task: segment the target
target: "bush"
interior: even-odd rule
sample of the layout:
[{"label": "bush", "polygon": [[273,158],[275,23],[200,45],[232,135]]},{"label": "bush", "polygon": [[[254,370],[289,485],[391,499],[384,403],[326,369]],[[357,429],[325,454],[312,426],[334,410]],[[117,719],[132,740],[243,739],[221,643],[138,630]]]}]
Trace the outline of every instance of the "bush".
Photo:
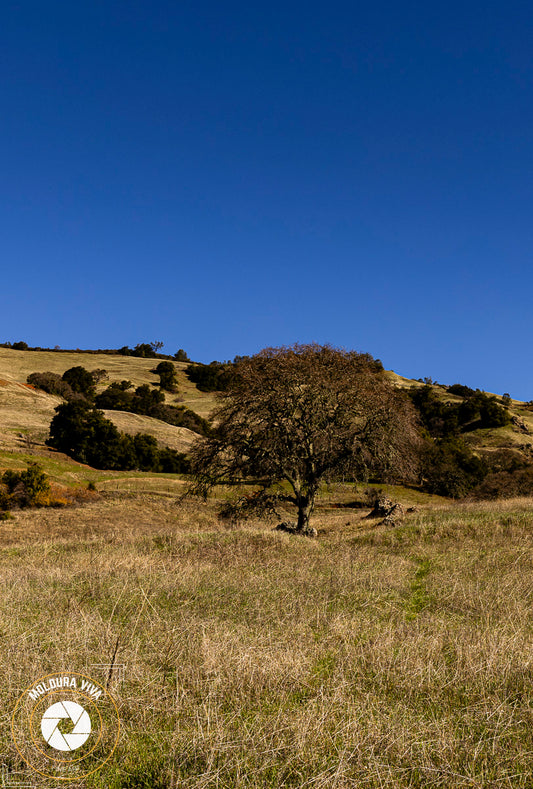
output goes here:
[{"label": "bush", "polygon": [[488,471],[487,463],[476,456],[461,438],[450,438],[436,442],[426,450],[423,469],[424,487],[428,492],[443,496],[458,498],[463,498],[483,481]]},{"label": "bush", "polygon": [[409,394],[419,413],[422,424],[433,438],[447,438],[480,428],[502,427],[510,423],[510,417],[506,409],[499,404],[496,398],[479,391],[475,392],[459,384],[449,387],[448,391],[458,394],[459,390],[463,392],[472,392],[459,404],[445,402],[439,398],[432,387],[428,385],[420,388],[410,390]]},{"label": "bush", "polygon": [[134,437],[119,432],[110,420],[106,419],[102,412],[82,402],[71,402],[58,406],[50,427],[50,436],[46,443],[79,461],[100,469],[158,471],[181,473],[188,470],[188,462],[184,456],[168,448],[159,449],[156,439],[149,435],[137,433]]},{"label": "bush", "polygon": [[509,498],[517,496],[528,496],[533,494],[533,464],[527,461],[514,450],[501,450],[486,454],[486,463],[488,467],[488,472],[485,478],[471,493],[472,498],[479,499],[486,499]]},{"label": "bush", "polygon": [[46,443],[79,461],[101,469],[117,469],[124,468],[122,459],[123,451],[123,443],[119,432],[112,422],[106,419],[101,411],[91,408],[88,404],[80,402],[71,402],[57,406],[56,415],[52,420],[50,427],[50,435]]},{"label": "bush", "polygon": [[188,365],[185,371],[189,379],[196,384],[198,389],[203,392],[218,391],[224,391],[227,389],[234,377],[233,366],[231,363],[222,363],[214,361],[208,365],[196,364]]},{"label": "bush", "polygon": [[[2,482],[7,492],[7,499],[4,492],[3,500],[0,500],[0,506],[5,505],[15,505],[20,507],[35,506],[43,502],[44,498],[50,491],[50,485],[46,475],[41,467],[36,463],[30,463],[25,471],[19,472],[11,470],[6,471],[2,476]],[[5,510],[9,507],[4,506]]]},{"label": "bush", "polygon": [[146,384],[138,387],[134,392],[129,391],[132,387],[131,381],[123,381],[119,383],[114,382],[103,392],[98,395],[95,400],[95,405],[99,408],[111,410],[120,410],[153,417],[172,425],[184,427],[202,435],[208,435],[210,431],[210,426],[209,422],[187,408],[168,405],[164,403],[164,394],[156,389],[152,389]]},{"label": "bush", "polygon": [[447,387],[447,391],[452,394],[457,395],[463,397],[470,397],[476,394],[474,390],[467,386],[463,385],[457,383]]},{"label": "bush", "polygon": [[92,374],[82,366],[75,366],[65,371],[62,377],[63,381],[69,384],[72,390],[83,395],[89,399],[93,399],[95,394],[95,381]]},{"label": "bush", "polygon": [[72,388],[62,377],[55,373],[49,372],[42,373],[36,372],[27,376],[27,383],[50,394],[58,396],[68,400],[74,395]]},{"label": "bush", "polygon": [[177,388],[177,382],[176,371],[173,363],[168,361],[161,361],[154,370],[160,377],[160,387],[170,392],[175,392]]}]

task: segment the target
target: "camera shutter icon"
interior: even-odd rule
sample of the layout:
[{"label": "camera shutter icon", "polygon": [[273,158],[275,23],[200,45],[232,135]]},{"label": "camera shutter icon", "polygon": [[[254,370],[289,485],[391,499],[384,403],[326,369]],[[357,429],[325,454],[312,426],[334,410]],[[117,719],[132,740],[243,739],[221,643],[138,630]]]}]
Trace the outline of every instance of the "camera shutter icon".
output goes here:
[{"label": "camera shutter icon", "polygon": [[[65,700],[54,703],[44,713],[41,720],[41,730],[43,737],[49,746],[60,751],[73,751],[82,746],[87,740],[91,733],[91,722],[89,714],[82,706],[72,701]],[[73,726],[72,731],[64,734],[60,729],[60,722],[69,718]]]}]

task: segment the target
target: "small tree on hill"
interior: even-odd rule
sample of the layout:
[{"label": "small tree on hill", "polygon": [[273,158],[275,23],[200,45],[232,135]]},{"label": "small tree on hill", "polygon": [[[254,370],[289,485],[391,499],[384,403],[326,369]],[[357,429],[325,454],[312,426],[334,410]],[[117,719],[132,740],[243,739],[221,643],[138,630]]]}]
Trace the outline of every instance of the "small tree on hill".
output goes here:
[{"label": "small tree on hill", "polygon": [[95,382],[91,373],[82,366],[75,366],[65,371],[62,377],[63,380],[69,384],[73,392],[76,392],[83,395],[89,399],[93,398],[95,394]]},{"label": "small tree on hill", "polygon": [[[215,483],[250,478],[260,479],[261,493],[253,498],[265,506],[277,499],[293,504],[297,512],[297,530],[306,533],[320,481],[348,472],[356,478],[366,478],[370,473],[384,480],[401,480],[415,473],[418,435],[414,410],[407,398],[387,382],[380,365],[369,355],[313,344],[267,349],[237,364],[227,390],[219,395],[221,404],[213,416],[218,427],[210,437],[197,442],[192,449],[192,470],[195,477],[194,491],[206,494]],[[291,491],[286,494],[279,484],[284,483]]]},{"label": "small tree on hill", "polygon": [[79,401],[62,404],[55,409],[56,413],[50,425],[50,435],[46,442],[50,446],[55,448],[81,462],[86,463],[96,468],[120,469],[125,467],[123,458],[124,446],[121,435],[112,422],[106,419],[103,412],[90,407],[87,403]]},{"label": "small tree on hill", "polygon": [[161,361],[154,370],[160,377],[160,387],[170,392],[176,391],[177,387],[177,382],[176,371],[173,363],[169,361]]}]

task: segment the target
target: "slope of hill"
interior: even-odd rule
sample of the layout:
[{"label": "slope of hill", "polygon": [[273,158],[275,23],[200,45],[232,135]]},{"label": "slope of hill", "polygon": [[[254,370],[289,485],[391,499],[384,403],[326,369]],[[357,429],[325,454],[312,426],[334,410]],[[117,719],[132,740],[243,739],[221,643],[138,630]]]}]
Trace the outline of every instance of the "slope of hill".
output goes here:
[{"label": "slope of hill", "polygon": [[[21,351],[0,347],[0,448],[7,450],[28,446],[27,436],[43,447],[55,408],[62,400],[25,384],[29,373],[48,371],[61,374],[73,366],[82,366],[89,370],[105,369],[108,377],[99,383],[97,389],[101,391],[114,381],[130,380],[135,387],[144,384],[157,386],[160,378],[153,372],[158,360],[123,355],[43,351]],[[474,451],[491,453],[499,449],[507,449],[528,460],[533,459],[533,412],[525,407],[524,403],[512,400],[509,407],[512,423],[504,427],[474,430],[465,435]],[[185,428],[175,427],[153,418],[119,411],[107,411],[106,415],[121,431],[131,434],[141,432],[153,435],[159,443],[185,452],[194,439],[194,433]],[[175,394],[166,393],[166,402],[172,405],[184,405],[205,418],[209,415],[216,403],[215,394],[200,392],[184,373],[188,362],[175,362],[179,391]],[[406,378],[387,370],[387,376],[393,384],[402,388],[421,388],[423,383]],[[443,386],[433,385],[433,390],[440,399],[449,402],[461,402],[461,398],[448,392]]]},{"label": "slope of hill", "polygon": [[[109,354],[57,353],[50,351],[22,351],[0,348],[0,447],[5,449],[19,447],[21,443],[21,436],[29,436],[39,444],[44,443],[55,408],[62,400],[25,384],[29,373],[49,371],[60,375],[73,366],[82,366],[89,370],[102,369],[107,371],[108,377],[97,386],[98,391],[104,390],[112,381],[130,380],[136,387],[145,384],[158,386],[159,376],[152,371],[157,364],[157,360]],[[141,432],[153,435],[159,443],[184,452],[195,437],[191,430],[172,426],[153,418],[110,410],[106,414],[121,431],[132,434]],[[175,362],[178,381],[178,393],[166,395],[166,402],[172,405],[183,405],[204,417],[208,416],[215,403],[213,395],[200,392],[184,373],[187,363]]]}]

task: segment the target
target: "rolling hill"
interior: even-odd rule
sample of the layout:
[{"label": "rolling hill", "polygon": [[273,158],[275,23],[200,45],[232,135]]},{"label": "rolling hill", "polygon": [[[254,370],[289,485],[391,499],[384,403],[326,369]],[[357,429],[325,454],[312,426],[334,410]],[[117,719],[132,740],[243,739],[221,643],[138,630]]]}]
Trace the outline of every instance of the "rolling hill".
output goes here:
[{"label": "rolling hill", "polygon": [[[46,448],[45,443],[55,407],[61,402],[61,398],[46,393],[26,384],[29,373],[47,371],[59,374],[74,366],[82,366],[91,371],[96,369],[105,370],[108,376],[98,384],[97,391],[101,391],[114,381],[130,380],[134,386],[144,385],[157,386],[160,378],[153,372],[158,360],[116,354],[18,350],[0,347],[0,450],[3,454],[23,451],[44,456],[57,455]],[[481,455],[504,449],[527,461],[533,460],[533,412],[524,403],[514,400],[508,405],[512,423],[503,427],[473,430],[465,434],[465,439],[475,452]],[[187,428],[174,426],[148,416],[109,410],[104,413],[120,431],[133,435],[140,432],[154,436],[160,444],[185,453],[196,436]],[[208,417],[216,402],[215,394],[200,392],[184,373],[188,362],[175,362],[179,390],[174,394],[165,393],[165,403],[185,406],[203,417]],[[423,387],[423,383],[406,378],[387,370],[387,376],[394,385],[402,388]],[[444,386],[432,385],[436,397],[446,402],[461,402],[461,398],[448,392]]]}]

